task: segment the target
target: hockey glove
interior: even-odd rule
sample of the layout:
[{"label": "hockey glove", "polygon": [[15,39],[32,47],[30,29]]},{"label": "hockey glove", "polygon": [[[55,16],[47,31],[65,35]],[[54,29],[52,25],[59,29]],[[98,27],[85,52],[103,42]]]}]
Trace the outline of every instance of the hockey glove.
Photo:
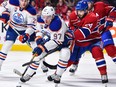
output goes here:
[{"label": "hockey glove", "polygon": [[38,51],[40,50],[39,47],[35,47],[37,48],[34,48],[33,53],[32,51],[33,55],[39,56],[37,55],[39,55]]},{"label": "hockey glove", "polygon": [[44,36],[43,38],[39,36],[35,39],[38,46],[40,44],[44,44],[51,39],[50,38],[49,36]]},{"label": "hockey glove", "polygon": [[112,18],[107,18],[105,24],[105,26],[106,30],[107,30],[113,26],[113,23],[114,19]]},{"label": "hockey glove", "polygon": [[65,34],[68,40],[74,40],[74,31],[69,29],[68,31],[67,29],[67,32]]},{"label": "hockey glove", "polygon": [[32,52],[34,56],[36,53],[36,56],[40,55],[43,51],[45,51],[44,47],[41,45],[39,45],[35,48],[34,48],[33,52]]},{"label": "hockey glove", "polygon": [[50,40],[50,36],[46,35],[42,38],[43,42],[44,43],[45,43],[49,41]]},{"label": "hockey glove", "polygon": [[23,43],[25,43],[29,38],[29,34],[25,33],[24,34],[19,36],[19,41]]},{"label": "hockey glove", "polygon": [[105,23],[105,27],[108,29],[113,26],[113,22],[111,21],[106,21]]},{"label": "hockey glove", "polygon": [[43,41],[41,36],[37,36],[35,40],[37,44],[38,45],[42,43]]}]

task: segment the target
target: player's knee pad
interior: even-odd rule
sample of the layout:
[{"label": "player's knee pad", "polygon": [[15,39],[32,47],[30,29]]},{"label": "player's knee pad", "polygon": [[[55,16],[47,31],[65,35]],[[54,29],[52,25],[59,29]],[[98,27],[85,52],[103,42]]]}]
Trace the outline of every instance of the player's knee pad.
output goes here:
[{"label": "player's knee pad", "polygon": [[6,41],[3,45],[2,50],[1,48],[1,52],[6,53],[6,55],[11,48],[14,43],[13,41]]},{"label": "player's knee pad", "polygon": [[105,49],[107,53],[110,57],[115,57],[116,55],[116,47],[113,45],[107,45],[105,48]]},{"label": "player's knee pad", "polygon": [[97,59],[98,58],[104,58],[102,50],[99,46],[94,46],[91,51],[92,53],[93,58]]},{"label": "player's knee pad", "polygon": [[62,48],[60,52],[60,59],[66,61],[68,61],[70,57],[70,49],[68,48]]}]

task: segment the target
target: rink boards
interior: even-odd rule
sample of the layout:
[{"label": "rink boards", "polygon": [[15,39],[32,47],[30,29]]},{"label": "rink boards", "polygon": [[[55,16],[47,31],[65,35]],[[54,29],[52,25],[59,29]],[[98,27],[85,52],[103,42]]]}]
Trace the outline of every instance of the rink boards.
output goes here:
[{"label": "rink boards", "polygon": [[[11,50],[14,51],[31,51],[32,50],[27,44],[23,44],[18,41],[20,40],[16,40],[16,41]],[[6,30],[8,26],[7,25],[5,30],[4,26],[6,25],[2,25],[4,24],[0,21],[0,50],[2,46],[3,42],[4,44],[5,33],[6,35]],[[110,29],[114,40],[115,46],[116,44],[116,22],[114,22],[113,27]]]}]

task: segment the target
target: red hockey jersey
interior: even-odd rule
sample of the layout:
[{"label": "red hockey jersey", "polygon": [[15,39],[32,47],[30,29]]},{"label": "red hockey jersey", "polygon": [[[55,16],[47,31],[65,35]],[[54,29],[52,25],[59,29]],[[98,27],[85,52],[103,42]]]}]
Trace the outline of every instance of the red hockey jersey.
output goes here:
[{"label": "red hockey jersey", "polygon": [[69,25],[70,29],[74,30],[75,42],[78,46],[86,46],[90,44],[99,39],[100,39],[100,35],[98,30],[96,26],[97,26],[97,19],[96,15],[92,12],[88,13],[83,19],[80,19],[77,14],[76,11],[74,11],[70,14],[69,21]]},{"label": "red hockey jersey", "polygon": [[[97,2],[94,4],[94,8],[92,10],[96,15],[98,18],[98,25],[96,25],[100,27],[99,28],[100,31],[104,31],[104,27],[106,19],[107,20],[112,20],[113,17],[114,18],[115,17],[116,19],[116,8],[112,6],[110,6],[107,4],[103,2]],[[108,17],[108,18],[107,19],[107,17]],[[114,21],[115,20],[113,20],[113,21]],[[111,18],[111,17],[112,17],[112,18]]]}]

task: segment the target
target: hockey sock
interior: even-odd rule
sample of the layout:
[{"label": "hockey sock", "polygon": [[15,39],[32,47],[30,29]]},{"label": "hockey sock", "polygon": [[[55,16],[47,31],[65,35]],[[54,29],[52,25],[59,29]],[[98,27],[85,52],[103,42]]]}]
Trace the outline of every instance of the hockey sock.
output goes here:
[{"label": "hockey sock", "polygon": [[6,58],[7,54],[6,54],[2,52],[0,52],[0,64],[2,60],[3,62]]},{"label": "hockey sock", "polygon": [[102,49],[99,47],[93,47],[92,50],[92,55],[94,59],[95,57],[96,64],[101,75],[102,75],[107,73],[106,68],[106,64],[103,54]]},{"label": "hockey sock", "polygon": [[109,45],[105,47],[105,49],[107,53],[112,59],[116,64],[116,47],[113,45]]}]

